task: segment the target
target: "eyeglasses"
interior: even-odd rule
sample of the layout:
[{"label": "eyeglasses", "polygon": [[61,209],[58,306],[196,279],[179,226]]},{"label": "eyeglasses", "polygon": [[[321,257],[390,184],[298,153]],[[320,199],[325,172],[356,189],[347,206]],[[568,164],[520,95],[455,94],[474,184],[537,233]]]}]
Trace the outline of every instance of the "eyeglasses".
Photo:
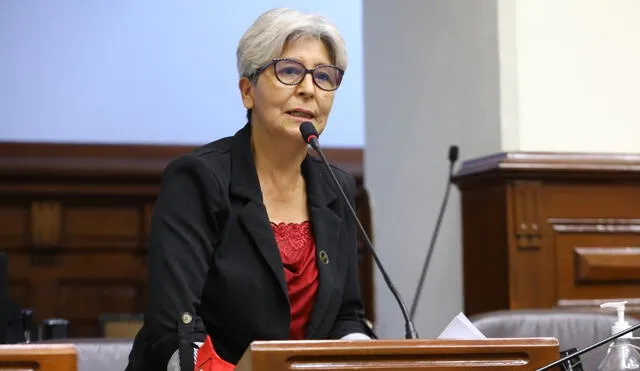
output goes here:
[{"label": "eyeglasses", "polygon": [[311,74],[314,84],[321,89],[327,91],[335,91],[340,85],[345,71],[336,66],[330,65],[319,65],[311,69],[307,69],[303,64],[293,59],[280,58],[275,59],[259,68],[250,78],[255,81],[256,77],[273,64],[275,76],[282,84],[289,85],[297,85],[301,83],[305,77],[307,73]]}]

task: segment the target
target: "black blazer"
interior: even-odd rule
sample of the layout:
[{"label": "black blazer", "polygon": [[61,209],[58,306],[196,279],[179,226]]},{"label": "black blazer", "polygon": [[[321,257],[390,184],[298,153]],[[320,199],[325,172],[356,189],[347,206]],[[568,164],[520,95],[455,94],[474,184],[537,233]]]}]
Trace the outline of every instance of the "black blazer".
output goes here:
[{"label": "black blazer", "polygon": [[[165,169],[160,192],[154,211],[149,239],[149,277],[148,300],[143,327],[135,339],[128,370],[165,369],[168,359],[178,346],[178,331],[183,332],[181,339],[191,341],[204,341],[205,334],[210,334],[217,353],[226,360],[235,364],[253,340],[286,340],[289,334],[290,308],[282,262],[264,205],[250,145],[251,128],[248,124],[234,135],[205,145],[174,161]],[[307,188],[307,195],[317,256],[326,254],[329,260],[317,258],[319,289],[306,331],[306,339],[336,339],[353,332],[370,333],[364,324],[357,274],[356,225],[323,164],[315,157],[307,156],[301,165]],[[355,188],[354,177],[335,167],[335,173],[353,204]],[[193,319],[189,326],[182,325],[181,318]]]}]

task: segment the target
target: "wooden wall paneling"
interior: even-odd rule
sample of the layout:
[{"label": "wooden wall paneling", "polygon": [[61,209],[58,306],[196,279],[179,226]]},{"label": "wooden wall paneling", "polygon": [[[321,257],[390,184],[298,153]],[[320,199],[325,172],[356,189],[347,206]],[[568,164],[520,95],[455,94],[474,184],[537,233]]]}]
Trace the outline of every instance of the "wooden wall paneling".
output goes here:
[{"label": "wooden wall paneling", "polygon": [[94,279],[75,278],[59,280],[59,288],[56,305],[58,316],[68,319],[72,325],[70,327],[71,337],[100,337],[100,329],[99,316],[104,313],[141,313],[144,309],[140,298],[143,284],[141,280],[135,279],[128,280],[108,278]]},{"label": "wooden wall paneling", "polygon": [[65,204],[62,224],[64,226],[62,244],[66,247],[81,247],[85,248],[100,247],[108,247],[137,248],[141,238],[141,209],[135,205],[126,205],[121,203],[119,204]]},{"label": "wooden wall paneling", "polygon": [[23,303],[24,307],[31,307],[31,285],[29,280],[25,279],[11,279],[8,283],[9,288],[8,290],[10,298],[15,302],[19,303]]},{"label": "wooden wall paneling", "polygon": [[25,239],[29,234],[29,202],[16,202],[14,199],[2,197],[0,201],[3,205],[0,209],[0,245],[4,249],[13,249],[23,247],[26,243]]},{"label": "wooden wall paneling", "polygon": [[32,245],[41,248],[46,248],[55,246],[59,244],[62,220],[61,215],[61,206],[59,201],[55,200],[48,200],[44,201],[33,201],[31,205],[31,237]]},{"label": "wooden wall paneling", "polygon": [[[0,143],[0,250],[8,252],[10,293],[13,300],[23,307],[32,307],[37,324],[46,318],[60,317],[70,320],[70,336],[98,336],[100,332],[99,316],[103,314],[135,314],[143,312],[146,299],[146,249],[151,217],[163,170],[169,161],[193,149],[186,146],[168,146],[14,143]],[[367,229],[371,228],[367,193],[363,188],[361,149],[329,149],[325,152],[331,162],[356,175],[358,190],[356,201],[358,211]],[[373,270],[371,258],[359,239],[359,265],[363,297],[369,319],[373,320]]]}]

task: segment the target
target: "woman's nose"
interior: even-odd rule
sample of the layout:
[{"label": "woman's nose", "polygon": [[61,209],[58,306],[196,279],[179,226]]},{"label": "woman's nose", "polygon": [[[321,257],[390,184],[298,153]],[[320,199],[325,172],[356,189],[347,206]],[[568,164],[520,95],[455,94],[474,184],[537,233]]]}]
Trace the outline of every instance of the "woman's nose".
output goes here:
[{"label": "woman's nose", "polygon": [[309,95],[313,95],[315,89],[312,75],[308,72],[298,86],[298,93],[300,94]]}]

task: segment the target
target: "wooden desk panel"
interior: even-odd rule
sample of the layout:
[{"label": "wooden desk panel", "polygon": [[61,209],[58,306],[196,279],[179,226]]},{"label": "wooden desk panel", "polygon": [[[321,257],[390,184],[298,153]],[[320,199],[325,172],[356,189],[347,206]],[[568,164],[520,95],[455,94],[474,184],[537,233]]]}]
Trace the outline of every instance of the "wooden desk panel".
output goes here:
[{"label": "wooden desk panel", "polygon": [[55,344],[41,345],[26,345],[0,345],[0,371],[77,371],[77,357],[75,349],[72,345]]}]

